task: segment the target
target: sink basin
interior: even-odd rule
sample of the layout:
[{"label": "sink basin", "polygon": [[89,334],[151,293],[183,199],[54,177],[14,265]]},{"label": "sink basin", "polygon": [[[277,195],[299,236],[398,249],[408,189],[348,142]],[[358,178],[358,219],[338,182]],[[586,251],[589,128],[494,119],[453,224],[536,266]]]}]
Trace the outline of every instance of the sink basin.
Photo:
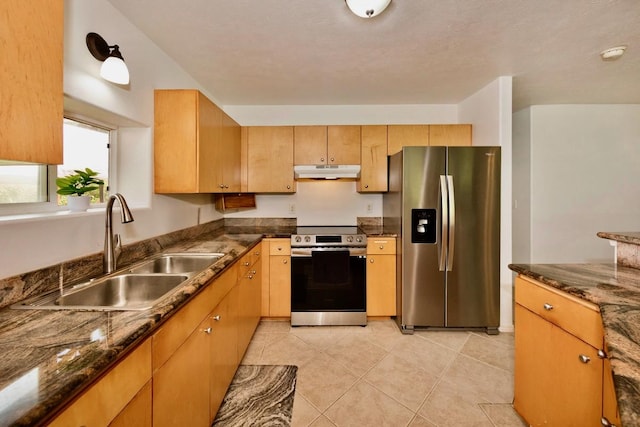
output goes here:
[{"label": "sink basin", "polygon": [[183,273],[191,273],[201,271],[208,267],[224,256],[222,253],[176,253],[172,254],[164,254],[152,259],[146,261],[129,269],[130,273],[160,273],[164,274]]},{"label": "sink basin", "polygon": [[34,298],[12,306],[12,308],[61,310],[62,309],[103,310],[145,310],[150,308],[159,300],[185,281],[191,277],[186,274],[121,274],[90,282],[75,289],[70,290],[68,294],[62,296],[57,292]]}]

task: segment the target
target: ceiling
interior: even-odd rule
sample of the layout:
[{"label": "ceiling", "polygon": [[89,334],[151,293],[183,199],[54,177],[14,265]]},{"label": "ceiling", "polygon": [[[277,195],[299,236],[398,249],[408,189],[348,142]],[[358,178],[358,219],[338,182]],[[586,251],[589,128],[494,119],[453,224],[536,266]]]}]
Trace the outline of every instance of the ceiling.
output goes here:
[{"label": "ceiling", "polygon": [[[174,59],[223,105],[335,105],[384,104],[457,104],[500,76],[513,75],[513,111],[532,105],[567,103],[640,103],[640,0],[393,0],[385,13],[370,19],[362,19],[351,13],[343,0],[108,0],[137,27]],[[603,62],[599,55],[600,51],[618,45],[629,45],[626,54],[617,61]]]}]

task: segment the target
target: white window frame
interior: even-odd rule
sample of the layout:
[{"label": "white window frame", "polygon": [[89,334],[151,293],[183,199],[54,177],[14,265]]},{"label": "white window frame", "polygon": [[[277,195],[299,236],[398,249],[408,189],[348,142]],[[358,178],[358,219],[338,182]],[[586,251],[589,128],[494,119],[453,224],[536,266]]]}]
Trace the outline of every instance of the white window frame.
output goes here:
[{"label": "white window frame", "polygon": [[[57,202],[56,193],[57,187],[55,183],[57,176],[57,165],[43,165],[47,170],[48,196],[49,200],[45,202],[13,203],[9,204],[0,204],[0,221],[14,218],[22,216],[47,216],[58,213],[68,211],[68,207],[64,206],[58,206]],[[109,194],[115,194],[117,147],[117,134],[118,130],[117,126],[105,123],[99,120],[77,114],[69,113],[65,113],[63,118],[72,120],[109,131]],[[109,197],[105,197],[105,203],[97,203],[90,206],[89,211],[96,210],[103,210]],[[73,214],[84,214],[81,212]]]}]

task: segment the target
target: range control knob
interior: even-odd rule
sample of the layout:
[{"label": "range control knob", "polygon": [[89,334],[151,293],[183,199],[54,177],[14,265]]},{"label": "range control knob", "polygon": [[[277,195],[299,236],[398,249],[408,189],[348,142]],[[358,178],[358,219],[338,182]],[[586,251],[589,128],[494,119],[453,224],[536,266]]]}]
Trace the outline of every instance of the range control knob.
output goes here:
[{"label": "range control knob", "polygon": [[359,235],[356,239],[356,240],[358,243],[362,242],[362,237],[360,236]]},{"label": "range control knob", "polygon": [[305,236],[304,238],[305,242],[309,243],[311,241],[311,237],[309,236]]},{"label": "range control knob", "polygon": [[295,238],[295,242],[299,242],[298,243],[302,241],[300,240],[302,240],[300,236],[296,236]]},{"label": "range control knob", "polygon": [[347,236],[346,238],[347,242],[351,243],[352,241],[353,243],[353,237],[351,236]]}]

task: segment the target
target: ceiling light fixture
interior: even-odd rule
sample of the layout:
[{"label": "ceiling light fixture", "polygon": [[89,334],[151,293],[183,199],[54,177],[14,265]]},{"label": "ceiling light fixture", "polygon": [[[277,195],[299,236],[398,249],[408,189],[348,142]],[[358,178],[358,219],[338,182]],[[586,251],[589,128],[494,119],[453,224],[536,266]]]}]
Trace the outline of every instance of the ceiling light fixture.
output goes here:
[{"label": "ceiling light fixture", "polygon": [[345,0],[346,4],[353,13],[360,17],[365,18],[370,18],[378,15],[384,11],[387,7],[390,4],[391,0]]},{"label": "ceiling light fixture", "polygon": [[625,52],[627,46],[616,46],[618,47],[613,47],[605,50],[600,53],[601,57],[603,61],[611,61],[619,59]]},{"label": "ceiling light fixture", "polygon": [[115,45],[109,46],[107,42],[98,34],[93,32],[86,35],[86,43],[89,51],[96,59],[103,62],[100,73],[101,77],[108,81],[121,85],[125,85],[129,83],[129,71],[119,50],[119,46]]}]

